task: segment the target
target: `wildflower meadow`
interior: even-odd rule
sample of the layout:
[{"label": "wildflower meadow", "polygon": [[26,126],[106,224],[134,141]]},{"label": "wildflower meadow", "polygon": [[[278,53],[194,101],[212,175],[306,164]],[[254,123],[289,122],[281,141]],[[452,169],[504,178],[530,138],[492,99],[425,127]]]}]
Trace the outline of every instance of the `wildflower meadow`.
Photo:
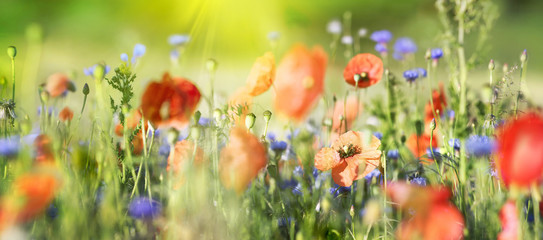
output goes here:
[{"label": "wildflower meadow", "polygon": [[[6,1],[6,12],[36,16],[37,22],[15,28],[6,21],[6,32],[19,30],[22,34],[0,34],[0,43],[5,43],[0,70],[0,239],[415,239],[427,240],[470,239],[543,239],[542,206],[543,160],[543,120],[540,69],[528,70],[532,59],[539,63],[528,47],[530,36],[521,35],[499,48],[491,47],[508,39],[493,29],[505,29],[499,23],[507,1],[491,0],[385,1],[358,5],[316,1],[308,4],[279,2],[245,12],[242,1],[206,0],[182,3],[124,1],[122,5],[76,1],[52,1],[53,7]],[[116,23],[105,23],[101,18],[117,10],[150,34],[138,38],[138,30],[122,31]],[[87,31],[104,34],[86,45],[75,47],[72,43]],[[426,16],[405,32],[397,27],[409,14]],[[281,12],[264,24],[265,13],[255,14],[265,10]],[[217,26],[228,23],[230,15],[239,26],[220,30]],[[80,25],[75,28],[58,16],[71,16]],[[165,13],[180,10],[177,23]],[[229,43],[229,31],[237,32],[234,43]],[[91,42],[103,42],[105,47],[94,48]],[[284,16],[284,32],[277,22]],[[537,38],[541,28],[530,29]],[[327,8],[335,14],[320,15]],[[214,54],[215,45],[224,54]],[[63,27],[74,30],[61,33]]]}]

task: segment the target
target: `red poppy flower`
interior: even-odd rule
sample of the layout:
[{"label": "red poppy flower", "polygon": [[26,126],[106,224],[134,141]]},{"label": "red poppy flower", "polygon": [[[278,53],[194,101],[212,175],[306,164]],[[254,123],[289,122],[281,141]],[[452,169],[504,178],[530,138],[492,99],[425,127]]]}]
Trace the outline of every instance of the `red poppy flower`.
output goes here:
[{"label": "red poppy flower", "polygon": [[498,132],[496,139],[498,147],[498,156],[497,165],[502,178],[506,186],[515,185],[519,187],[529,187],[534,183],[540,183],[543,175],[543,118],[539,115],[535,113],[529,113],[521,116],[517,119],[505,124]]},{"label": "red poppy flower", "polygon": [[[412,134],[408,139],[406,144],[409,149],[415,156],[415,157],[419,158],[426,154],[427,154],[427,149],[431,147],[433,148],[437,148],[438,144],[435,134],[430,144],[430,135],[428,134],[424,134],[420,136],[415,135],[417,134]],[[428,159],[431,163],[434,160]]]},{"label": "red poppy flower", "polygon": [[183,164],[193,158],[194,158],[194,165],[202,165],[204,161],[204,155],[203,150],[197,146],[195,150],[195,145],[191,141],[183,140],[176,143],[173,151],[171,151],[168,157],[168,161],[167,170],[172,170],[176,173],[180,172],[183,168]]},{"label": "red poppy flower", "polygon": [[66,107],[62,109],[62,110],[59,114],[59,119],[64,122],[69,121],[71,121],[73,118],[74,113],[73,112],[69,107]]},{"label": "red poppy flower", "polygon": [[351,85],[355,86],[356,82],[355,79],[355,75],[361,76],[358,82],[358,88],[366,88],[377,83],[381,80],[383,73],[383,65],[382,60],[378,57],[372,54],[366,53],[355,55],[351,60],[350,60],[345,69],[343,75],[346,82]]},{"label": "red poppy flower", "polygon": [[45,89],[49,94],[52,97],[57,97],[69,90],[71,91],[75,91],[75,86],[73,82],[69,80],[69,78],[64,74],[60,73],[56,73],[48,77]]},{"label": "red poppy flower", "polygon": [[433,90],[432,92],[433,110],[432,108],[432,103],[430,102],[429,101],[425,107],[425,123],[427,123],[431,122],[434,117],[434,112],[432,111],[435,110],[436,114],[442,114],[447,106],[447,102],[444,89],[443,83],[440,83],[439,87],[439,91],[437,90]]},{"label": "red poppy flower", "polygon": [[246,115],[250,113],[250,107],[252,103],[253,96],[251,96],[246,88],[240,88],[233,94],[229,100],[229,114],[233,119],[233,120],[237,125],[244,126],[245,120]]},{"label": "red poppy flower", "polygon": [[1,230],[13,224],[21,223],[29,220],[35,217],[45,210],[53,200],[57,191],[60,186],[60,180],[52,170],[47,168],[41,168],[34,172],[22,175],[15,179],[13,185],[13,192],[3,198],[0,203],[0,230]]},{"label": "red poppy flower", "polygon": [[51,140],[48,136],[44,134],[41,134],[36,137],[34,141],[34,145],[36,152],[36,158],[35,158],[37,163],[53,163],[54,161],[54,154]]},{"label": "red poppy flower", "polygon": [[500,219],[502,227],[502,231],[498,235],[497,240],[517,240],[519,232],[520,227],[520,223],[515,203],[514,201],[510,200],[504,204],[499,214]]},{"label": "red poppy flower", "polygon": [[316,103],[324,88],[324,80],[327,57],[323,49],[319,46],[315,47],[311,51],[302,45],[295,45],[282,60],[277,69],[275,85],[276,93],[274,105],[278,112],[296,121],[303,121],[311,109]]},{"label": "red poppy flower", "polygon": [[404,182],[396,182],[388,185],[386,193],[390,197],[392,202],[396,203],[395,206],[404,211],[407,217],[399,224],[396,234],[397,239],[403,240],[416,239],[430,240],[437,239],[463,239],[463,234],[464,222],[463,217],[456,207],[448,201],[451,196],[450,192],[447,188],[441,187],[422,187],[408,184]]},{"label": "red poppy flower", "polygon": [[225,146],[221,152],[220,161],[220,176],[226,188],[232,188],[239,193],[242,193],[250,182],[257,176],[260,170],[266,166],[267,162],[267,155],[266,148],[259,141],[257,137],[249,133],[245,129],[238,127],[231,129],[229,141],[226,147]]},{"label": "red poppy flower", "polygon": [[[347,127],[352,127],[353,122],[361,111],[361,106],[359,110],[359,104],[356,96],[350,96],[346,102],[342,101],[337,101],[333,110],[332,126],[332,130],[335,131],[345,132],[347,130],[345,127],[345,123],[340,121],[340,116],[344,116],[347,122]],[[346,106],[346,111],[345,109]],[[340,128],[341,125],[341,130]]]},{"label": "red poppy flower", "polygon": [[268,90],[273,83],[275,78],[275,60],[274,56],[271,52],[267,52],[256,60],[247,79],[247,83],[246,84],[248,92],[251,96],[257,96],[263,93]]},{"label": "red poppy flower", "polygon": [[330,148],[323,148],[315,155],[315,167],[322,171],[327,171],[332,168],[332,176],[335,183],[341,186],[351,186],[354,181],[362,178],[375,169],[379,167],[380,161],[381,151],[379,150],[380,142],[376,137],[372,136],[372,140],[369,146],[364,147],[362,143],[362,133],[350,131],[339,137]]},{"label": "red poppy flower", "polygon": [[185,128],[189,124],[190,117],[195,110],[201,96],[199,90],[193,83],[186,79],[178,77],[173,78],[167,73],[165,73],[161,82],[151,82],[143,93],[141,107],[144,117],[152,122],[156,127],[173,127],[179,129]]}]

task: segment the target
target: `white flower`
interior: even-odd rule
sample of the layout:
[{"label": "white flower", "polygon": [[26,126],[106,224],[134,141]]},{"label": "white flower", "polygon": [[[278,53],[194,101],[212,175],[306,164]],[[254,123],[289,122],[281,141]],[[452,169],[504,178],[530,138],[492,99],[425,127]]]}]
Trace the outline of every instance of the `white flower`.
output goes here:
[{"label": "white flower", "polygon": [[338,20],[333,20],[329,22],[327,26],[327,31],[332,34],[340,34],[342,30],[342,25],[340,21]]}]

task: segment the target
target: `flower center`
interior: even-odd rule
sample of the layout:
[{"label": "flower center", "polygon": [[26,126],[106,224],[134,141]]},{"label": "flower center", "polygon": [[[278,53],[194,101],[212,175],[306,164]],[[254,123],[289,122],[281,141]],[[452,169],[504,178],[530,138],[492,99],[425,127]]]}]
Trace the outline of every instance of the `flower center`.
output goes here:
[{"label": "flower center", "polygon": [[352,144],[348,144],[350,145],[345,145],[341,148],[338,151],[339,154],[341,158],[347,158],[357,154],[361,153],[361,148]]}]

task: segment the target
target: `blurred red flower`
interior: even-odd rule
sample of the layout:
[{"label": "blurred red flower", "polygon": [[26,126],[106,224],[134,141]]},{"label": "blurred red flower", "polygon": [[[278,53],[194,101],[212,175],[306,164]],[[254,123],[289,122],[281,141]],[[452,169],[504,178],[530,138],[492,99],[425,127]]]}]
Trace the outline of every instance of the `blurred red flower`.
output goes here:
[{"label": "blurred red flower", "polygon": [[345,69],[343,75],[346,82],[351,85],[355,86],[356,83],[355,78],[355,74],[360,76],[358,83],[358,88],[366,88],[377,83],[381,80],[383,73],[383,65],[382,60],[378,57],[372,54],[366,53],[355,55],[351,60],[350,60]]},{"label": "blurred red flower", "polygon": [[520,223],[516,208],[515,201],[510,200],[505,203],[500,211],[499,215],[502,226],[502,231],[498,235],[497,240],[517,240],[519,232],[520,227]]},{"label": "blurred red flower", "polygon": [[53,163],[54,161],[54,155],[52,143],[51,139],[46,135],[44,134],[40,134],[35,138],[34,143],[33,142],[36,152],[36,162],[40,164],[45,163]]},{"label": "blurred red flower", "polygon": [[[430,144],[430,135],[425,133],[420,136],[415,135],[417,134],[412,134],[408,139],[406,144],[409,149],[415,156],[415,157],[419,158],[426,154],[427,154],[427,149],[431,147],[433,148],[437,148],[438,144],[435,134]],[[428,159],[424,159],[431,162],[434,160]]]},{"label": "blurred red flower", "polygon": [[199,147],[195,146],[191,141],[183,140],[176,143],[173,151],[170,151],[168,158],[167,170],[171,170],[177,173],[181,171],[185,162],[190,160],[194,157],[194,164],[198,166],[204,164],[204,155],[203,150]]},{"label": "blurred red flower", "polygon": [[241,193],[246,189],[248,184],[257,176],[260,170],[266,166],[267,162],[267,153],[266,149],[262,143],[260,143],[257,137],[249,133],[244,128],[236,127],[231,130],[228,144],[222,149],[220,156],[220,176],[226,188],[233,188],[236,192]]},{"label": "blurred red flower", "polygon": [[68,107],[64,107],[60,113],[59,114],[59,119],[64,122],[72,120],[74,115],[73,111]]},{"label": "blurred red flower", "polygon": [[57,97],[69,90],[74,91],[75,91],[75,86],[72,81],[70,81],[68,77],[64,74],[60,73],[56,73],[48,77],[47,82],[45,86],[45,90],[48,92],[51,97]]},{"label": "blurred red flower", "polygon": [[252,67],[251,71],[248,76],[246,85],[248,92],[251,96],[257,96],[263,93],[268,90],[273,83],[275,78],[275,60],[274,55],[270,52],[266,52],[265,54],[257,59]]},{"label": "blurred red flower", "polygon": [[321,149],[315,156],[315,167],[322,171],[327,171],[332,168],[332,176],[335,183],[341,186],[351,186],[354,181],[362,178],[380,166],[380,161],[381,151],[378,149],[381,143],[376,137],[372,136],[372,140],[369,146],[363,147],[362,133],[358,132],[350,131],[343,134],[334,142],[330,148],[326,147]]},{"label": "blurred red flower", "polygon": [[439,87],[439,91],[434,89],[432,92],[432,96],[433,108],[432,110],[432,103],[428,102],[425,107],[425,122],[427,125],[431,122],[434,117],[434,113],[433,110],[435,110],[436,114],[443,114],[445,109],[447,106],[447,102],[444,89],[443,83],[440,83]]},{"label": "blurred red flower", "polygon": [[456,207],[448,201],[451,196],[450,190],[443,187],[422,187],[408,184],[404,182],[395,182],[388,185],[386,192],[392,202],[396,203],[395,206],[404,211],[406,216],[399,225],[396,233],[398,239],[402,240],[417,239],[429,240],[438,239],[462,239],[463,235],[464,221],[463,217]]},{"label": "blurred red flower", "polygon": [[311,51],[302,45],[294,45],[282,60],[278,67],[275,84],[276,94],[274,102],[275,107],[279,113],[284,115],[295,121],[303,121],[311,109],[316,103],[323,90],[324,86],[325,69],[327,64],[327,56],[323,49],[319,46],[314,47]]},{"label": "blurred red flower", "polygon": [[514,120],[507,123],[498,130],[496,139],[498,147],[497,156],[497,165],[502,178],[506,186],[514,185],[518,187],[529,187],[535,183],[540,184],[543,174],[543,119],[541,115],[534,113],[527,113]]},{"label": "blurred red flower", "polygon": [[195,110],[200,99],[201,95],[197,87],[187,79],[178,77],[173,78],[167,73],[165,73],[161,82],[151,82],[144,91],[142,98],[141,108],[143,112],[143,116],[150,121],[157,127],[173,127],[179,129],[183,129],[188,125],[191,115]]},{"label": "blurred red flower", "polygon": [[[345,101],[337,101],[333,110],[332,125],[332,129],[334,132],[339,130],[342,133],[347,131],[348,129],[345,128],[345,123],[340,121],[340,116],[344,115],[347,122],[347,127],[350,128],[360,112],[362,111],[361,106],[358,101],[356,96],[351,96]],[[345,109],[346,106],[346,111]],[[341,130],[340,128],[341,125]]]}]

